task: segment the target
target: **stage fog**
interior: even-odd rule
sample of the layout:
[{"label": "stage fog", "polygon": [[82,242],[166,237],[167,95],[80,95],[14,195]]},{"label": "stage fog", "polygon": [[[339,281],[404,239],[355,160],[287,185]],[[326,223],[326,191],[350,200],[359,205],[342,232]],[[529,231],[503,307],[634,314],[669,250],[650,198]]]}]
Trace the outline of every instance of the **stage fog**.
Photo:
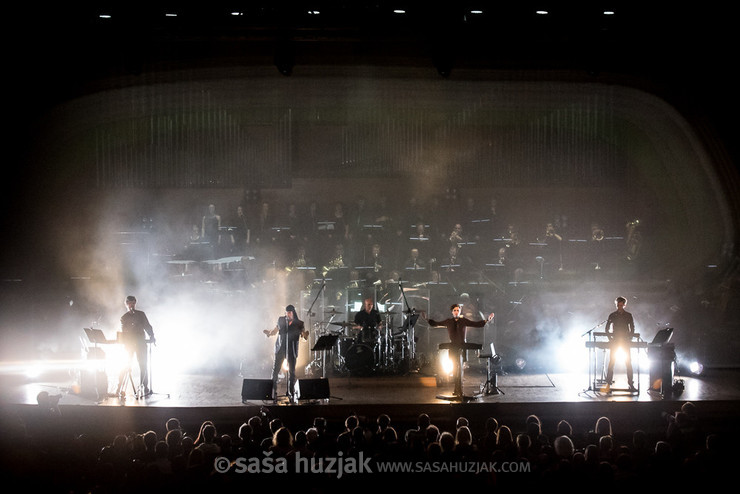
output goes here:
[{"label": "stage fog", "polygon": [[[154,327],[156,343],[152,350],[154,376],[208,372],[269,378],[274,340],[266,337],[287,304],[294,304],[314,334],[302,344],[299,366],[303,372],[318,355],[310,349],[319,335],[339,331],[350,340],[346,326],[367,296],[383,307],[390,331],[404,333],[411,312],[444,319],[451,303],[463,303],[476,320],[494,311],[494,323],[469,332],[469,340],[494,347],[512,370],[537,369],[548,372],[587,367],[585,343],[590,331],[599,331],[617,296],[626,296],[642,339],[649,342],[660,329],[672,327],[679,357],[723,364],[734,359],[709,343],[732,317],[726,254],[733,233],[727,200],[717,193],[718,177],[710,169],[708,156],[682,118],[666,103],[635,90],[594,84],[487,82],[473,79],[439,80],[407,71],[392,77],[314,73],[285,79],[255,69],[229,77],[148,84],[101,92],[61,105],[45,115],[26,157],[29,165],[12,200],[14,218],[5,218],[8,244],[3,263],[2,358],[5,362],[84,360],[91,345],[82,328],[96,327],[115,340],[126,295],[135,295]],[[420,369],[432,369],[444,335],[421,319],[416,322],[412,338]],[[215,214],[221,219],[217,236],[204,240],[204,219]],[[415,248],[425,269],[410,271],[407,261]],[[375,262],[374,245],[382,252],[383,263]],[[560,239],[553,250],[552,232]]]}]

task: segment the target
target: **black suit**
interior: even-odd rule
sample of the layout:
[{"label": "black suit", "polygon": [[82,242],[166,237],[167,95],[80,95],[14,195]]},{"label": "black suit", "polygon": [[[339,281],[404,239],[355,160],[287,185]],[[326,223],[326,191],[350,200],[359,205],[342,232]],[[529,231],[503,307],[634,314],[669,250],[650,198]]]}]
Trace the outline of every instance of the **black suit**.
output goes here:
[{"label": "black suit", "polygon": [[298,353],[300,336],[305,327],[304,322],[295,317],[289,325],[285,316],[279,317],[277,323],[278,333],[275,345],[275,350],[274,363],[272,375],[273,387],[273,393],[275,394],[277,390],[278,377],[283,361],[287,358],[289,368],[288,385],[288,393],[291,397],[294,392],[294,388],[296,381],[296,373],[295,371]]},{"label": "black suit", "polygon": [[[122,339],[128,358],[129,364],[135,353],[138,362],[140,375],[140,383],[144,388],[145,392],[149,392],[148,385],[147,338],[147,334],[150,339],[154,339],[153,329],[145,313],[142,311],[133,309],[122,315],[120,320],[121,324]],[[123,390],[122,385],[124,381],[126,372],[129,370],[128,366],[122,372],[119,378],[119,391]]]}]

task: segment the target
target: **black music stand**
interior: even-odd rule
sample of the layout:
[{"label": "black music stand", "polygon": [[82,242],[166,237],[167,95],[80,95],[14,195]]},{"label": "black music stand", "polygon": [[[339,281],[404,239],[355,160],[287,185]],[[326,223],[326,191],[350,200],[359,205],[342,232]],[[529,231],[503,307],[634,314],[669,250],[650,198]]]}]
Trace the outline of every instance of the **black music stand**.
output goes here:
[{"label": "black music stand", "polygon": [[107,340],[102,330],[93,328],[83,328],[89,340],[97,347],[98,344],[107,344],[116,343],[116,341],[111,340]]},{"label": "black music stand", "polygon": [[327,350],[331,351],[336,342],[340,335],[331,333],[320,336],[316,342],[311,350],[314,351],[322,351],[322,359],[323,377],[326,378],[326,352]]},{"label": "black music stand", "polygon": [[[116,341],[107,339],[102,331],[103,330],[92,328],[83,328],[90,342],[93,343],[93,357],[98,358],[105,359],[105,354],[102,349],[97,346],[99,345],[116,343]],[[100,390],[101,386],[99,374],[97,368],[94,373],[94,385],[96,396],[99,400],[101,397]],[[105,386],[106,395],[107,395],[108,387],[107,375],[104,372]]]},{"label": "black music stand", "polygon": [[481,386],[481,391],[477,396],[486,395],[491,395],[504,394],[497,385],[497,371],[501,363],[501,358],[495,351],[494,344],[490,342],[490,354],[479,354],[479,358],[487,358],[487,380],[485,384]]}]

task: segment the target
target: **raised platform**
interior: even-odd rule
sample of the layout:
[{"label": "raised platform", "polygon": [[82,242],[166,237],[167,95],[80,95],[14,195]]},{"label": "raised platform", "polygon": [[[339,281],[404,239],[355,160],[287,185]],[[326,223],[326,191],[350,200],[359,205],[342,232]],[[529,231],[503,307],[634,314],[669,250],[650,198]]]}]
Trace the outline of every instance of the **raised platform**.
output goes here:
[{"label": "raised platform", "polygon": [[328,398],[303,399],[293,405],[283,398],[276,400],[242,400],[241,393],[244,376],[192,375],[170,376],[155,386],[153,395],[143,398],[103,396],[99,398],[79,391],[70,382],[36,381],[5,378],[2,387],[2,407],[23,414],[33,410],[39,390],[62,395],[60,407],[70,427],[80,432],[107,434],[126,432],[162,431],[166,420],[171,417],[178,417],[187,431],[196,432],[203,420],[214,420],[224,433],[236,434],[240,425],[253,415],[279,417],[295,428],[309,428],[314,418],[320,416],[339,427],[348,415],[357,414],[367,424],[373,424],[379,414],[387,413],[400,430],[413,426],[419,413],[426,413],[442,428],[451,428],[459,416],[469,418],[473,432],[481,432],[486,418],[492,416],[515,430],[523,430],[525,418],[530,414],[538,414],[546,431],[553,431],[558,421],[565,418],[576,430],[589,431],[600,416],[609,416],[615,426],[615,434],[627,436],[637,429],[660,432],[666,426],[661,412],[673,413],[686,401],[694,402],[706,425],[717,432],[739,432],[736,418],[740,411],[740,370],[708,370],[702,376],[678,377],[683,383],[683,390],[670,396],[652,389],[645,374],[640,375],[640,392],[636,394],[618,393],[606,394],[590,389],[588,375],[535,373],[505,374],[497,377],[498,394],[481,393],[487,377],[479,371],[466,372],[463,393],[471,398],[467,400],[443,400],[438,396],[451,392],[453,384],[439,381],[435,376],[412,373],[401,376],[327,377]]}]

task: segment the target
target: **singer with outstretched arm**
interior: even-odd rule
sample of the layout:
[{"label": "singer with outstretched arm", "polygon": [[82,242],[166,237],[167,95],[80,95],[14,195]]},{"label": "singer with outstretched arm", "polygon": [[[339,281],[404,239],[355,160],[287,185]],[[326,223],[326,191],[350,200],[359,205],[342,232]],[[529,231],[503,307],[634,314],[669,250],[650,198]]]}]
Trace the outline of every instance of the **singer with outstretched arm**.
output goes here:
[{"label": "singer with outstretched arm", "polygon": [[[446,327],[450,343],[454,345],[463,345],[466,341],[466,333],[467,327],[482,327],[494,318],[494,313],[490,314],[487,319],[475,321],[460,316],[461,308],[459,304],[453,304],[450,308],[453,317],[440,321],[431,319],[427,319],[429,326]],[[462,396],[462,388],[460,367],[466,360],[466,353],[461,349],[453,351],[451,348],[449,355],[453,365],[453,374],[456,378],[454,394],[458,396]],[[426,314],[422,313],[422,317],[426,318]]]}]

